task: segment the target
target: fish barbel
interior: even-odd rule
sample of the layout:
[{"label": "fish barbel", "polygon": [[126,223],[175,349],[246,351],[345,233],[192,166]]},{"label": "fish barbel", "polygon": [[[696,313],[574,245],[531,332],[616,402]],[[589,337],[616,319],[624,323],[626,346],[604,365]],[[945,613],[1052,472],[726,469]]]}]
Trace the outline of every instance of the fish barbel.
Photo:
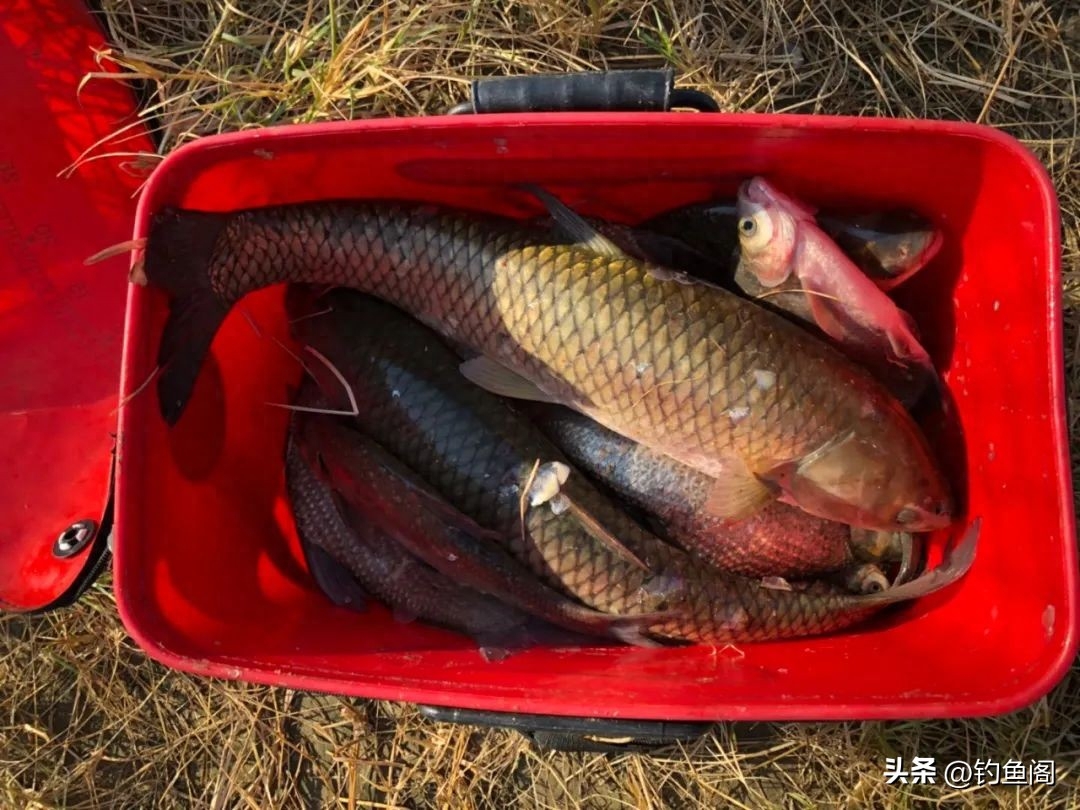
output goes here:
[{"label": "fish barbel", "polygon": [[712,513],[733,518],[750,514],[777,496],[826,518],[876,530],[931,530],[951,523],[949,491],[922,434],[905,409],[861,368],[784,318],[726,291],[622,255],[598,252],[595,244],[568,244],[549,229],[527,227],[514,219],[402,202],[319,202],[247,210],[225,214],[166,209],[154,215],[145,253],[145,281],[171,294],[170,312],[159,347],[158,399],[167,423],[179,419],[216,330],[234,304],[248,292],[282,282],[297,281],[353,287],[400,307],[429,326],[483,355],[471,374],[497,391],[567,404],[621,434],[655,448],[721,481],[706,506]]},{"label": "fish barbel", "polygon": [[[865,597],[822,582],[791,590],[777,589],[757,580],[713,571],[646,532],[570,467],[539,503],[532,496],[536,469],[564,463],[564,456],[529,422],[502,400],[466,381],[458,371],[459,358],[432,332],[393,307],[346,290],[337,290],[311,301],[310,294],[293,287],[286,299],[293,337],[325,358],[347,383],[349,397],[335,374],[313,362],[310,368],[333,407],[354,401],[354,423],[367,434],[378,436],[381,447],[424,479],[433,491],[491,533],[498,542],[538,575],[597,609],[620,614],[663,612],[648,629],[654,636],[710,643],[771,639],[824,633],[847,627],[885,605],[921,595],[956,580],[971,563],[976,533],[971,534],[947,564],[916,581]],[[357,456],[341,435],[322,444],[346,480],[358,480]],[[640,563],[636,565],[597,537],[607,533]],[[366,477],[372,490],[388,486],[384,464],[382,476]]]}]

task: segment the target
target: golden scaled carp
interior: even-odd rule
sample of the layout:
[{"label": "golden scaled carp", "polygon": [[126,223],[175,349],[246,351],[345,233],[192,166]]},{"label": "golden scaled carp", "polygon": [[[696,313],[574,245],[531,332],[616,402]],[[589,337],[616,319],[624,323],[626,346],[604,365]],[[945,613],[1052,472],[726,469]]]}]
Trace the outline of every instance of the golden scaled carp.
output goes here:
[{"label": "golden scaled carp", "polygon": [[146,245],[144,270],[133,275],[171,295],[170,313],[160,342],[158,392],[163,417],[172,424],[180,417],[217,328],[235,303],[250,291],[288,281],[346,286],[378,296],[481,355],[467,370],[471,378],[500,393],[559,402],[585,413],[610,429],[667,454],[719,480],[706,505],[713,514],[733,518],[749,515],[777,497],[822,517],[870,529],[923,531],[951,523],[952,499],[924,438],[904,408],[865,372],[842,355],[782,317],[729,292],[621,254],[558,201],[544,196],[561,228],[554,230],[480,213],[405,202],[317,202],[255,209],[222,214],[166,209],[154,215]]}]

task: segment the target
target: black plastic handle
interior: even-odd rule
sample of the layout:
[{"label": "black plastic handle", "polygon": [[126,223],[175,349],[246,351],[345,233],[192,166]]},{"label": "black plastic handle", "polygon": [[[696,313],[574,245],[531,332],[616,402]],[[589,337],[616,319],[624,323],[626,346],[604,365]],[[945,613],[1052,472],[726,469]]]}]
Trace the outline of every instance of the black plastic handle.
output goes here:
[{"label": "black plastic handle", "polygon": [[714,728],[712,723],[674,722],[565,717],[545,715],[507,713],[422,705],[418,709],[422,715],[432,720],[484,727],[513,729],[528,737],[540,749],[567,751],[581,751],[605,753],[632,751],[646,751],[680,742],[687,743],[696,740]]},{"label": "black plastic handle", "polygon": [[448,114],[518,112],[592,111],[667,111],[675,107],[686,107],[705,112],[716,112],[720,107],[711,96],[696,90],[674,88],[674,72],[670,69],[655,69],[497,77],[474,80],[471,86],[471,101],[461,103],[449,109]]}]

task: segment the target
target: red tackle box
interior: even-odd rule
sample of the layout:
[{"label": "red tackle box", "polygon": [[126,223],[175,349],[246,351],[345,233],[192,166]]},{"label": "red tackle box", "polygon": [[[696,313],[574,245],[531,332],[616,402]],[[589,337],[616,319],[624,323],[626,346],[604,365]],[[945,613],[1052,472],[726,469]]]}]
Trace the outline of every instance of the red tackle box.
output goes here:
[{"label": "red tackle box", "polygon": [[[157,169],[141,195],[134,237],[144,237],[152,214],[167,205],[217,211],[328,198],[400,197],[530,216],[511,187],[524,182],[544,185],[582,212],[631,222],[680,204],[735,192],[740,179],[761,173],[814,204],[833,207],[906,206],[932,217],[945,233],[944,247],[932,264],[897,293],[913,315],[945,380],[952,403],[923,425],[958,491],[965,516],[983,518],[975,567],[960,583],[856,630],[829,637],[729,647],[535,649],[487,664],[467,638],[414,623],[401,625],[377,605],[364,616],[330,606],[306,573],[283,488],[282,455],[287,413],[266,403],[281,402],[300,377],[298,365],[276,341],[288,342],[280,286],[244,298],[218,335],[187,412],[173,430],[163,424],[152,386],[121,409],[115,553],[117,595],[125,626],[154,658],[185,671],[351,695],[502,712],[675,721],[916,718],[992,715],[1023,707],[1048,691],[1071,665],[1077,645],[1077,586],[1074,518],[1063,392],[1058,214],[1055,194],[1044,168],[1019,142],[991,128],[962,123],[809,116],[672,112],[603,112],[464,115],[281,127],[205,138],[173,152]],[[167,302],[157,290],[131,288],[123,363],[123,392],[135,391],[152,373]],[[932,538],[937,561],[947,536]]]},{"label": "red tackle box", "polygon": [[[733,192],[747,174],[764,174],[813,203],[830,206],[906,205],[934,218],[947,235],[934,263],[899,290],[945,377],[952,405],[924,426],[956,484],[966,516],[984,519],[976,565],[962,582],[853,631],[829,637],[733,647],[532,649],[489,664],[467,638],[416,623],[401,624],[377,604],[361,615],[331,606],[308,577],[284,493],[282,455],[287,413],[266,403],[283,402],[300,369],[278,342],[288,343],[279,287],[241,301],[218,335],[184,418],[170,430],[159,416],[153,385],[135,394],[152,373],[167,302],[158,291],[130,286],[120,355],[125,276],[117,264],[82,267],[85,257],[129,236],[139,176],[120,170],[116,159],[85,162],[68,178],[63,170],[88,149],[134,156],[154,150],[125,90],[109,83],[80,84],[105,42],[77,0],[16,1],[0,9],[0,67],[9,78],[4,102],[24,126],[0,134],[0,495],[7,527],[0,540],[0,609],[34,610],[69,602],[106,559],[104,540],[115,512],[115,588],[123,622],[153,658],[186,672],[458,709],[469,722],[491,722],[481,711],[574,718],[578,731],[599,730],[587,718],[672,721],[953,717],[1002,713],[1029,704],[1060,680],[1076,651],[1077,601],[1075,533],[1063,394],[1058,220],[1055,196],[1043,168],[1018,142],[989,128],[941,122],[675,112],[497,113],[270,128],[198,140],[161,162],[139,195],[133,236],[143,237],[152,214],[166,204],[216,210],[335,197],[403,197],[533,216],[509,190],[522,182],[540,183],[585,213],[631,222],[679,204]],[[662,106],[702,100],[675,90]],[[124,402],[116,424],[118,370]],[[109,499],[115,429],[115,487]],[[938,560],[945,534],[933,539]]]}]

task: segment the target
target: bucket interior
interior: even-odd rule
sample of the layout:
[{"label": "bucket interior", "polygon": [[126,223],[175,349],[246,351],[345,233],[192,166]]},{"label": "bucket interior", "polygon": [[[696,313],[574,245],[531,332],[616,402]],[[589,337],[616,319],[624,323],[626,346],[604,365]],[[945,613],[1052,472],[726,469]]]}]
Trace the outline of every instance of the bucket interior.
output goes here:
[{"label": "bucket interior", "polygon": [[[291,128],[207,139],[175,153],[157,170],[143,196],[136,236],[144,235],[149,214],[168,204],[212,211],[329,198],[407,198],[532,217],[542,210],[517,184],[540,183],[582,213],[631,222],[680,204],[734,194],[742,179],[760,173],[813,205],[834,208],[909,207],[930,217],[945,231],[944,247],[932,264],[898,290],[897,299],[912,314],[948,388],[948,406],[922,423],[954,486],[964,519],[983,518],[975,567],[959,584],[835,636],[733,646],[535,648],[489,664],[468,638],[413,622],[404,625],[376,604],[361,615],[332,605],[319,593],[305,570],[284,491],[282,458],[287,412],[271,403],[285,403],[302,370],[289,352],[281,286],[252,294],[235,308],[220,331],[183,419],[170,430],[160,417],[152,383],[122,409],[116,543],[117,594],[127,627],[151,656],[189,671],[351,694],[475,708],[571,715],[670,719],[834,719],[973,715],[1006,711],[1036,699],[1064,673],[1075,647],[1074,531],[1061,390],[1056,204],[1044,172],[1019,145],[1002,135],[965,125],[769,116],[670,114],[495,116],[366,122]],[[132,288],[125,354],[125,393],[137,388],[152,372],[167,302],[158,291]],[[933,565],[964,523],[931,538]]]}]

